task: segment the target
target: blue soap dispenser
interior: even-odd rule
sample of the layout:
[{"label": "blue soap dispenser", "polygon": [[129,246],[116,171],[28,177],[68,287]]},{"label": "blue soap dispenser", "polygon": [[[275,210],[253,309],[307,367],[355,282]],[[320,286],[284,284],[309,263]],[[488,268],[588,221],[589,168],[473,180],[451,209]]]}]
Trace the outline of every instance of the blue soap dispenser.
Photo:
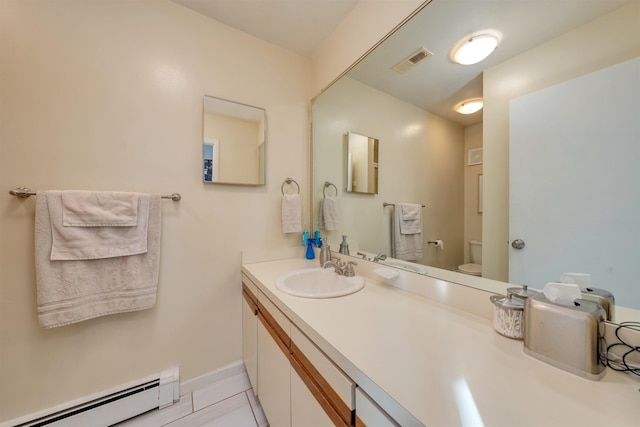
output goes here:
[{"label": "blue soap dispenser", "polygon": [[302,240],[302,244],[307,247],[306,248],[305,257],[308,259],[314,259],[315,255],[313,249],[313,244],[314,238],[309,237],[309,232],[305,230],[302,234],[303,239]]},{"label": "blue soap dispenser", "polygon": [[313,248],[313,240],[310,238],[307,243],[306,258],[307,259],[313,259],[315,258],[315,254]]}]

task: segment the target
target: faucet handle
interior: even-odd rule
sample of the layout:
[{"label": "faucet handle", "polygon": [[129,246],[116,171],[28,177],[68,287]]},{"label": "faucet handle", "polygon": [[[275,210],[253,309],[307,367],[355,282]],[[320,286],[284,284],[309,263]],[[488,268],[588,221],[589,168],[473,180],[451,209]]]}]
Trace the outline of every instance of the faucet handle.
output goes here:
[{"label": "faucet handle", "polygon": [[349,261],[346,266],[345,269],[344,276],[347,277],[354,277],[355,275],[355,271],[353,267],[356,265],[357,265],[357,263],[353,261]]}]

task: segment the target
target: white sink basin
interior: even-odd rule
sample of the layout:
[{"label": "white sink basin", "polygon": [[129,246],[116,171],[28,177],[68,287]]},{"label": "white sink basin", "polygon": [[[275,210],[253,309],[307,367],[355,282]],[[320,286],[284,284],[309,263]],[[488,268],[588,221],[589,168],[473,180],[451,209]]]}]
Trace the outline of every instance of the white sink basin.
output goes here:
[{"label": "white sink basin", "polygon": [[339,275],[331,268],[313,268],[307,269],[296,270],[279,277],[276,281],[276,287],[286,293],[296,296],[310,298],[328,298],[341,296],[351,294],[356,292],[363,288],[365,283],[363,278],[359,276],[350,277],[346,277]]}]

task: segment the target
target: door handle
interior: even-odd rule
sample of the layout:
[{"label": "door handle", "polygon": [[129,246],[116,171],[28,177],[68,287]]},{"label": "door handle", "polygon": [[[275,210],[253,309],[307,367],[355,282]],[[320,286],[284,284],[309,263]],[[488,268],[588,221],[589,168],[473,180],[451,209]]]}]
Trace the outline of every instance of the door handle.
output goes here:
[{"label": "door handle", "polygon": [[516,239],[512,241],[511,246],[515,249],[522,249],[525,247],[525,243],[524,240],[520,239]]}]

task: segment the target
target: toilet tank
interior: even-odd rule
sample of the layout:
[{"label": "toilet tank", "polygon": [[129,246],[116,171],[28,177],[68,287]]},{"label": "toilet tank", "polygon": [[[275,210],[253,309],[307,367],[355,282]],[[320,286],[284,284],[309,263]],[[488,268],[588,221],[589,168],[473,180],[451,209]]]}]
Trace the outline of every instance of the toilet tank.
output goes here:
[{"label": "toilet tank", "polygon": [[470,240],[469,242],[470,258],[471,262],[477,264],[482,264],[482,241],[476,240]]}]

